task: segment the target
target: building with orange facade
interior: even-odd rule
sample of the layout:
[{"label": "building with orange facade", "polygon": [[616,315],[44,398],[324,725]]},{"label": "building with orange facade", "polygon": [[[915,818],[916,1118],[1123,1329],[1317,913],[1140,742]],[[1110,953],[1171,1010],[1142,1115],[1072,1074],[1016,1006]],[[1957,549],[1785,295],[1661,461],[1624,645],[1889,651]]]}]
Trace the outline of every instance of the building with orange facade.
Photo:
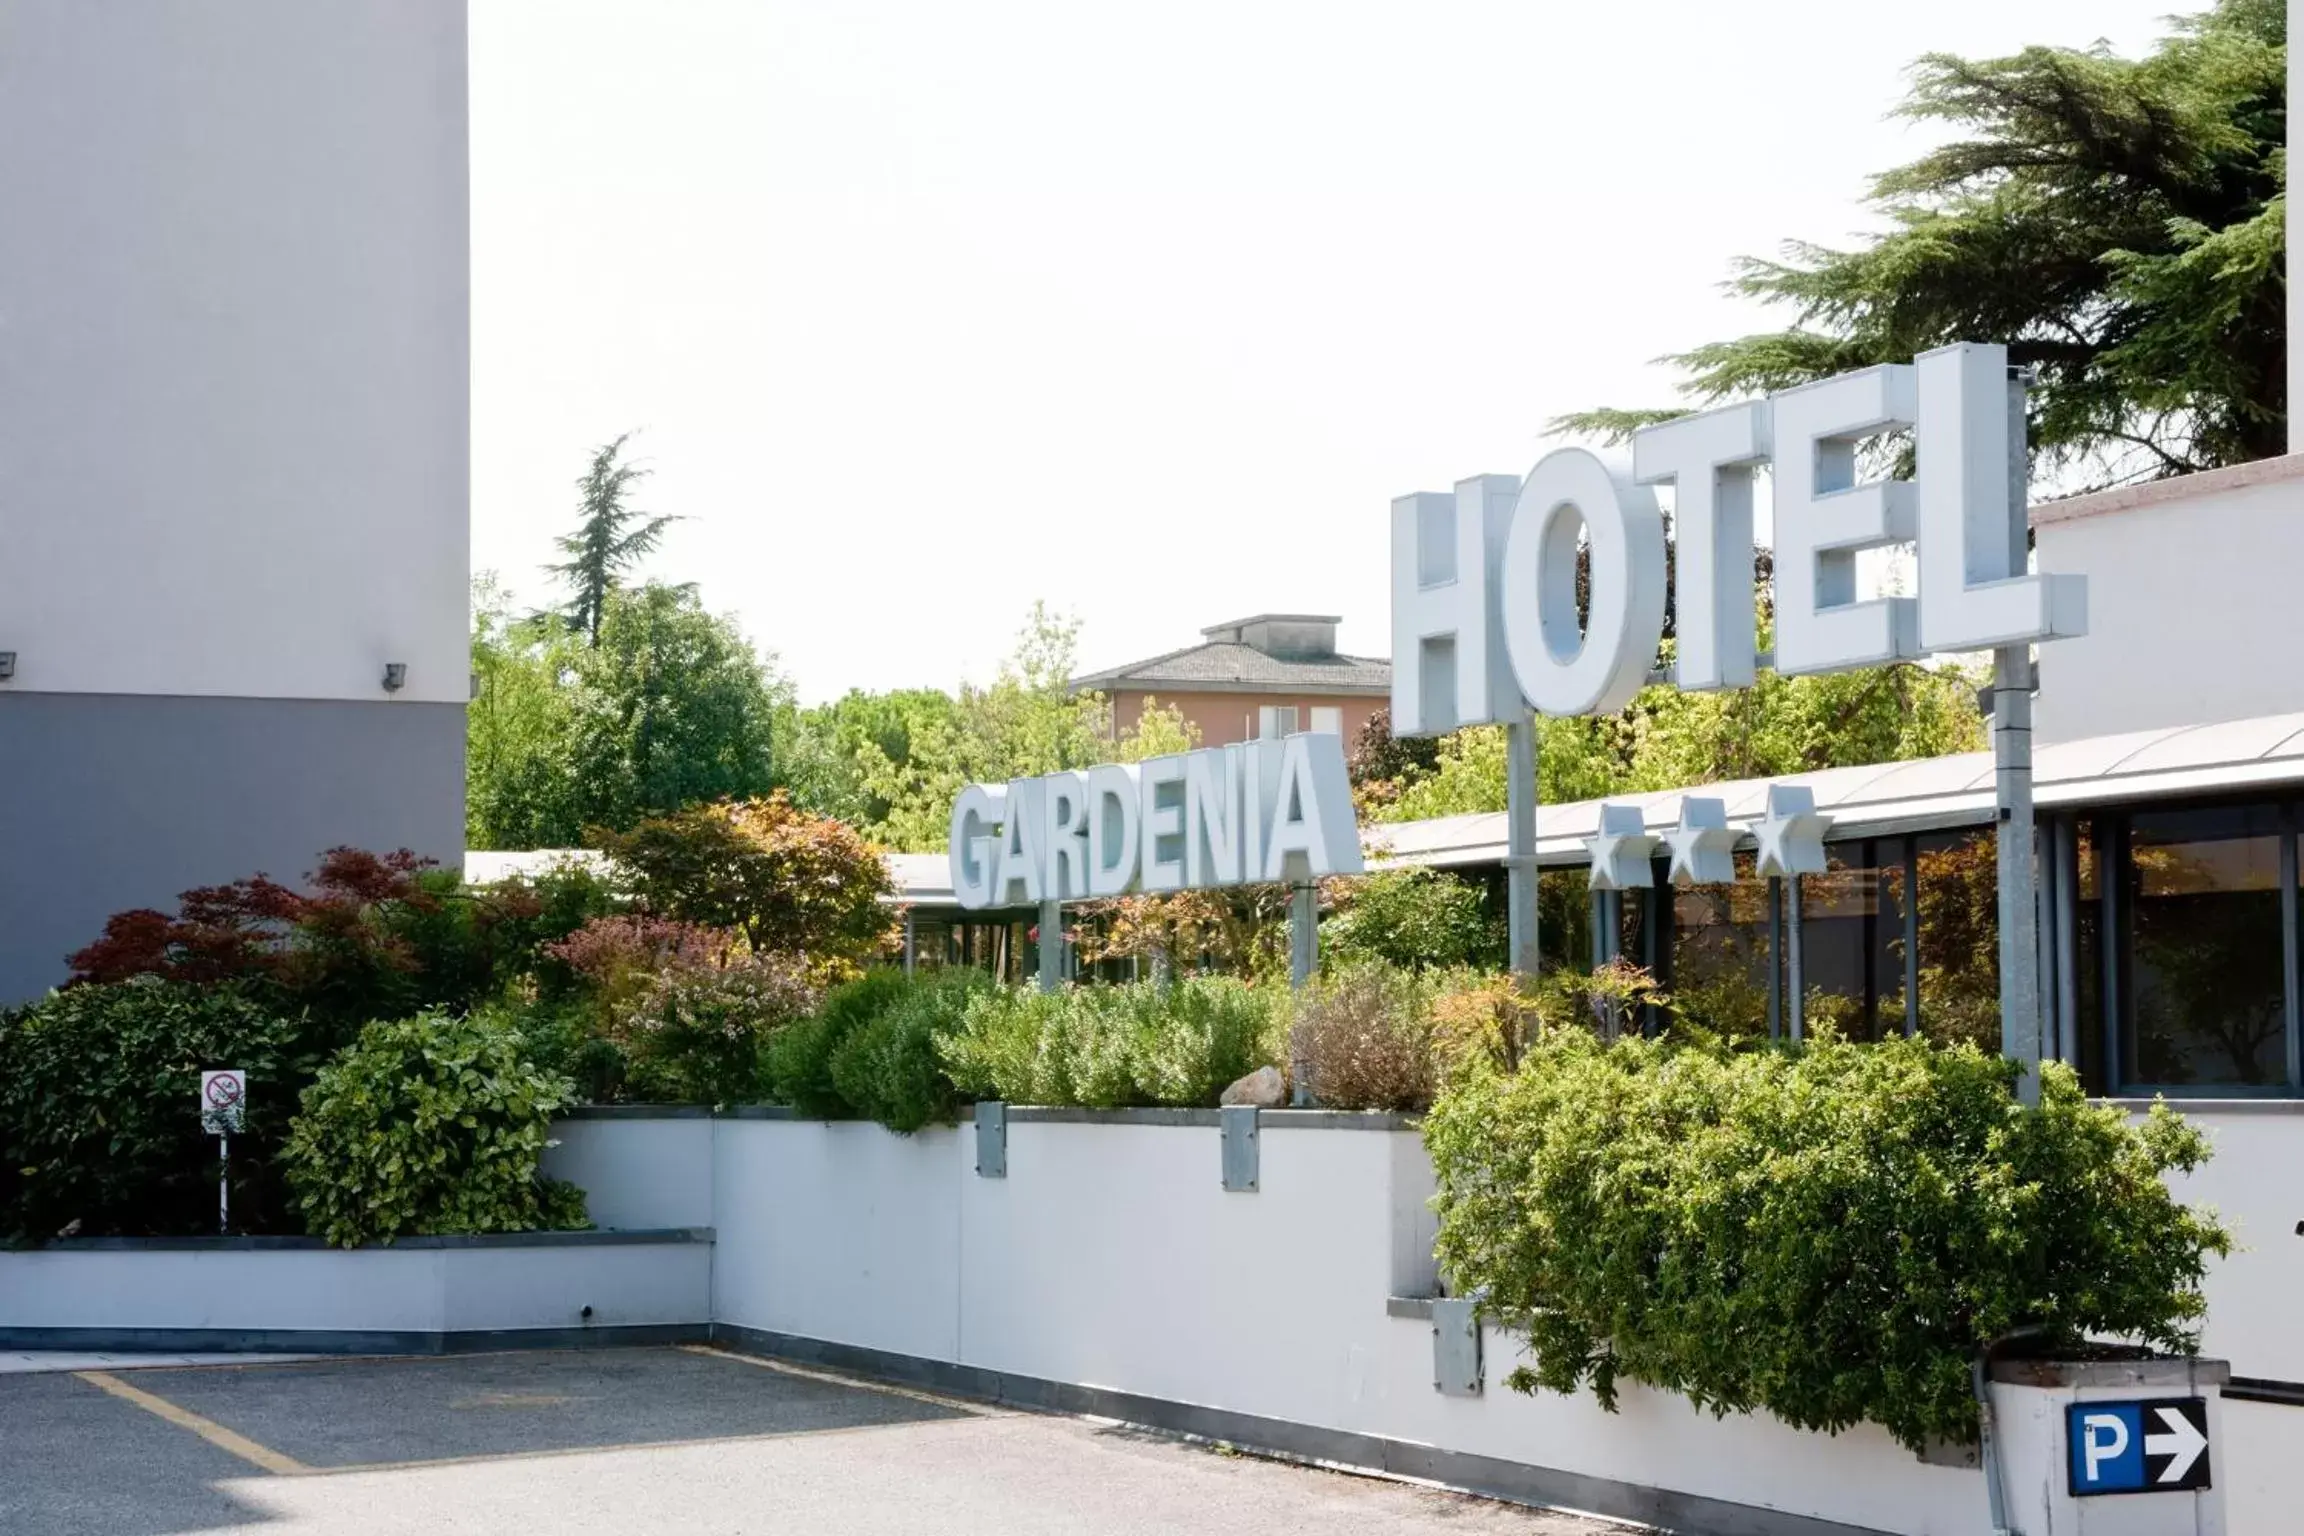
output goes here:
[{"label": "building with orange facade", "polygon": [[1336,732],[1353,741],[1373,713],[1385,707],[1392,684],[1389,660],[1340,654],[1336,647],[1337,616],[1267,613],[1204,628],[1200,643],[1145,660],[1074,678],[1073,689],[1105,693],[1112,703],[1112,729],[1116,737],[1134,729],[1149,701],[1180,710],[1207,746],[1306,731]]}]

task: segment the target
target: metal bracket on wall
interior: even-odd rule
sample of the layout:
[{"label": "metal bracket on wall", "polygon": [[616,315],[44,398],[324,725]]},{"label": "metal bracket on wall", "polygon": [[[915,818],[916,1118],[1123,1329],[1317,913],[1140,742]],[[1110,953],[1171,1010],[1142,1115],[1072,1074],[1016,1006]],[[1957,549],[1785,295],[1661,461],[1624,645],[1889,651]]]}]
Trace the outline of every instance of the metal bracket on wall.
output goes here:
[{"label": "metal bracket on wall", "polygon": [[1222,1181],[1225,1191],[1254,1192],[1258,1190],[1260,1167],[1258,1120],[1259,1110],[1253,1105],[1221,1107],[1220,1112],[1222,1151]]},{"label": "metal bracket on wall", "polygon": [[974,1119],[976,1142],[976,1171],[981,1178],[1005,1178],[1007,1174],[1007,1143],[1005,1105],[1002,1101],[982,1101],[975,1106]]},{"label": "metal bracket on wall", "polygon": [[1482,1339],[1476,1301],[1469,1298],[1437,1298],[1432,1305],[1435,1389],[1445,1395],[1478,1396],[1483,1392]]}]

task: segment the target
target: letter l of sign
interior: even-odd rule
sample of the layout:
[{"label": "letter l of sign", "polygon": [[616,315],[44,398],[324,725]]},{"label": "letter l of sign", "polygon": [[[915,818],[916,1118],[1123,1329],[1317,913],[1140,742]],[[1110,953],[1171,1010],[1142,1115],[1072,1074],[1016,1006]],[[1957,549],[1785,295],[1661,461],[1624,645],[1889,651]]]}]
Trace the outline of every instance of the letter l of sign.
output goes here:
[{"label": "letter l of sign", "polygon": [[1927,352],[1916,359],[1917,395],[1915,450],[1918,508],[1919,639],[1928,652],[1978,650],[2087,632],[2086,577],[2074,574],[2029,574],[2028,508],[2016,493],[2015,453],[2023,450],[2019,395],[2011,388],[2004,345],[1957,344]]}]

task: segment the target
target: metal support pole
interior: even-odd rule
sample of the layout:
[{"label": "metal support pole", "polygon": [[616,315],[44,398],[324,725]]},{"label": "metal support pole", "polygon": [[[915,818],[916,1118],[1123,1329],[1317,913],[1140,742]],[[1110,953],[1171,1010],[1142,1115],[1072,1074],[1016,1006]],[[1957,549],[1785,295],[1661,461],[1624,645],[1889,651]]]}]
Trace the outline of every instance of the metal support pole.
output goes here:
[{"label": "metal support pole", "polygon": [[1289,925],[1291,986],[1299,989],[1309,984],[1317,969],[1318,947],[1317,922],[1317,892],[1314,884],[1304,883],[1293,887],[1290,894]]},{"label": "metal support pole", "polygon": [[1533,718],[1524,713],[1507,723],[1507,852],[1506,861],[1509,968],[1519,977],[1533,981],[1539,970],[1538,895],[1539,872],[1536,861],[1537,747]]},{"label": "metal support pole", "polygon": [[1772,875],[1767,881],[1768,903],[1768,954],[1767,1021],[1768,1038],[1773,1042],[1781,1039],[1783,1031],[1784,934],[1782,878]]},{"label": "metal support pole", "polygon": [[917,950],[916,918],[913,912],[907,909],[904,916],[903,943],[903,969],[907,976],[914,974],[916,968]]},{"label": "metal support pole", "polygon": [[[2038,1104],[2038,1065],[2042,1052],[2039,971],[2038,906],[2031,727],[2034,672],[2028,645],[2011,645],[1994,650],[1992,734],[1997,798],[1997,860],[2000,978],[2003,1054],[2021,1066],[2017,1096],[2027,1107]],[[2012,373],[2009,384],[2009,458],[2011,569],[2023,570],[2028,562],[2029,467],[2025,426],[2025,379]]]},{"label": "metal support pole", "polygon": [[1595,890],[1590,893],[1591,969],[1596,971],[1606,965],[1609,957],[1609,949],[1606,936],[1609,907],[1607,891]]},{"label": "metal support pole", "polygon": [[220,1134],[219,1221],[219,1235],[229,1235],[229,1135]]},{"label": "metal support pole", "polygon": [[[1317,970],[1317,889],[1311,882],[1292,886],[1289,905],[1290,975],[1292,989],[1301,990],[1309,986]],[[1294,1108],[1310,1107],[1314,1103],[1309,1062],[1291,1052],[1290,1065],[1290,1103]]]},{"label": "metal support pole", "polygon": [[1037,946],[1039,990],[1050,993],[1060,990],[1063,982],[1064,944],[1060,901],[1042,901],[1039,910],[1039,938]]},{"label": "metal support pole", "polygon": [[1804,1041],[1804,971],[1802,889],[1800,877],[1796,875],[1785,882],[1786,908],[1785,920],[1787,965],[1785,1015],[1788,1037],[1795,1045]]}]

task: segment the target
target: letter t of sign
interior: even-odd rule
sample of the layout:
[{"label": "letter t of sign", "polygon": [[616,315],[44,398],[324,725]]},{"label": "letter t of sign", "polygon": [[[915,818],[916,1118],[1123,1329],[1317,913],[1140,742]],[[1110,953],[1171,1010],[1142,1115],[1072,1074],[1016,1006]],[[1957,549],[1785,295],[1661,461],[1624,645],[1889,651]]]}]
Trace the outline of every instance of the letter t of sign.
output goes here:
[{"label": "letter t of sign", "polygon": [[1638,484],[1674,483],[1676,637],[1675,682],[1685,690],[1749,687],[1756,679],[1756,610],[1754,544],[1754,466],[1770,457],[1769,412],[1766,402],[1749,402],[1644,428],[1633,438],[1634,478]]},{"label": "letter t of sign", "polygon": [[1508,661],[1497,579],[1520,485],[1515,477],[1485,474],[1459,482],[1452,493],[1415,493],[1392,503],[1393,677],[1391,728],[1397,736],[1440,735],[1461,726],[1511,720],[1525,710]]}]

